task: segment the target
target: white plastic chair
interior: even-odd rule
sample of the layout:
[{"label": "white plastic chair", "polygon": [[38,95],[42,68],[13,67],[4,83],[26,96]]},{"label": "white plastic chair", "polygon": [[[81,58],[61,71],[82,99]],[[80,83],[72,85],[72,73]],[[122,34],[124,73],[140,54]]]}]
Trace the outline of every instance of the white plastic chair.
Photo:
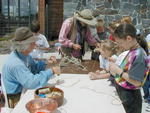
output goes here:
[{"label": "white plastic chair", "polygon": [[[4,112],[8,113],[12,113],[10,112],[14,109],[13,108],[9,108],[8,99],[5,87],[3,80],[3,76],[1,74],[1,85],[2,89],[5,99],[5,105],[2,109],[2,110],[6,111],[1,113],[6,113]],[[21,93],[20,99],[21,99],[27,90],[28,89],[23,88],[22,92]]]},{"label": "white plastic chair", "polygon": [[3,93],[5,97],[5,107],[9,107],[8,102],[8,100],[5,87],[4,84],[2,74],[1,77],[1,85]]},{"label": "white plastic chair", "polygon": [[1,110],[2,113],[12,113],[10,112],[14,109],[10,108],[9,107],[8,100],[7,96],[6,91],[3,80],[3,76],[1,74],[1,86],[5,99],[5,105]]},{"label": "white plastic chair", "polygon": [[23,88],[21,94],[20,99],[21,99],[27,90],[28,89]]}]

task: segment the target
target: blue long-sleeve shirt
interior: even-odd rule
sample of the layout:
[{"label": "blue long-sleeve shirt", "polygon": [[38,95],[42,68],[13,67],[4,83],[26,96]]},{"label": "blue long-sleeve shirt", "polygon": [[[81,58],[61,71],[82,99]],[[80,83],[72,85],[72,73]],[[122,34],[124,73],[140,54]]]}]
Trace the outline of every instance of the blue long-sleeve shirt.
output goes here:
[{"label": "blue long-sleeve shirt", "polygon": [[51,70],[49,69],[45,70],[46,65],[44,61],[36,61],[31,58],[31,56],[25,56],[22,54],[18,52],[19,56],[14,52],[12,52],[6,61],[2,69],[2,74],[5,87],[7,95],[8,94],[14,94],[19,93],[21,92],[23,88],[29,89],[33,89],[41,87],[46,85],[47,83],[47,82],[53,74]]}]

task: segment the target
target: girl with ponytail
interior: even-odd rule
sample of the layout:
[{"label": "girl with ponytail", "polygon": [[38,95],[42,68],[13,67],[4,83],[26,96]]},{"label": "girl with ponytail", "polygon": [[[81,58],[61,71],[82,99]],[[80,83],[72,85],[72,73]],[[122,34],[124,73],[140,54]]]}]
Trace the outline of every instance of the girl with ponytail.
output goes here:
[{"label": "girl with ponytail", "polygon": [[123,60],[121,64],[119,66],[114,63],[111,62],[109,66],[110,73],[115,77],[116,87],[117,92],[121,100],[123,105],[126,112],[127,113],[141,113],[142,105],[142,99],[141,95],[140,88],[144,83],[147,77],[149,70],[149,61],[147,56],[148,52],[148,49],[146,41],[142,38],[136,35],[136,29],[133,25],[129,24],[125,23],[127,24],[122,24],[117,27],[114,33],[114,35],[115,39],[119,46],[123,47],[125,50],[129,50],[128,54],[126,56]]}]

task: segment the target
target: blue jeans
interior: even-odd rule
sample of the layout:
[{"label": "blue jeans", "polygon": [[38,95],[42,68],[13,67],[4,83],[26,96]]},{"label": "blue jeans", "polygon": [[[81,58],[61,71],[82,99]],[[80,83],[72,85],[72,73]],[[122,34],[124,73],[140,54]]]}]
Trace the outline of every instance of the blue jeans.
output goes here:
[{"label": "blue jeans", "polygon": [[150,105],[150,81],[148,80],[146,80],[145,84],[143,86],[144,95],[144,99],[146,99]]}]

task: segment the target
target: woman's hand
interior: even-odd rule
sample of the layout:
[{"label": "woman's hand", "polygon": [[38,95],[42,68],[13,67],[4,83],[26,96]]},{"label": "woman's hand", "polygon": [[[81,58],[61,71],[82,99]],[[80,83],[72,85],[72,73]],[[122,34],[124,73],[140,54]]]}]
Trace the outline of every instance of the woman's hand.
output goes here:
[{"label": "woman's hand", "polygon": [[48,65],[57,63],[56,57],[54,56],[52,56],[47,60],[48,64]]},{"label": "woman's hand", "polygon": [[74,44],[72,45],[73,49],[78,50],[82,49],[80,48],[82,47],[78,44]]}]

